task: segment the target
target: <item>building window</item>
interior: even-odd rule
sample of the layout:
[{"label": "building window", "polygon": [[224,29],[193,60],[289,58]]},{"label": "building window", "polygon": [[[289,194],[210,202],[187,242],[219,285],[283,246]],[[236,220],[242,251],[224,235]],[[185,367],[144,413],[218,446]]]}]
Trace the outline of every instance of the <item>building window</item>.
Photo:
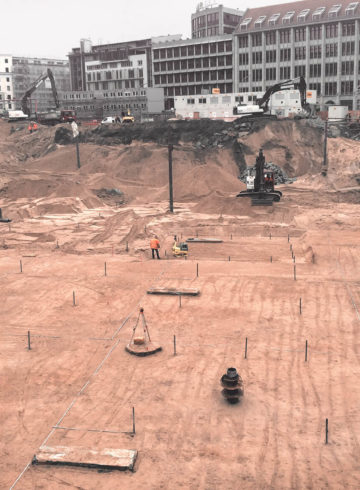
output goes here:
[{"label": "building window", "polygon": [[294,33],[295,31],[295,42],[301,42],[306,40],[306,29],[302,27],[303,28],[295,28]]},{"label": "building window", "polygon": [[322,33],[322,26],[318,25],[314,26],[310,26],[310,40],[317,40],[321,39]]},{"label": "building window", "polygon": [[321,58],[322,54],[322,49],[321,45],[311,45],[310,48],[310,59],[314,59]]},{"label": "building window", "polygon": [[314,78],[322,76],[321,75],[321,64],[310,64],[310,78]]},{"label": "building window", "polygon": [[309,83],[309,90],[315,90],[317,91],[317,95],[321,95],[321,84],[319,83]]},{"label": "building window", "polygon": [[291,74],[291,70],[289,66],[285,66],[287,67],[280,67],[280,80],[286,80],[290,79]]},{"label": "building window", "polygon": [[260,51],[256,52],[253,52],[252,55],[252,62],[253,64],[257,64],[262,63],[262,52]]},{"label": "building window", "polygon": [[353,81],[345,81],[341,82],[341,94],[344,95],[353,95],[354,89],[354,85]]},{"label": "building window", "polygon": [[255,69],[257,70],[252,70],[252,78],[253,82],[262,81],[262,69]]},{"label": "building window", "polygon": [[354,55],[355,48],[355,44],[354,41],[349,41],[347,42],[343,42],[342,45],[342,56],[350,55]]},{"label": "building window", "polygon": [[245,36],[240,36],[239,39],[239,48],[247,48],[248,46],[248,37],[247,35]]},{"label": "building window", "polygon": [[310,9],[303,9],[299,14],[297,17],[299,23],[300,22],[305,22],[306,18],[308,15],[310,11]]},{"label": "building window", "polygon": [[9,69],[7,66],[5,69],[6,74],[7,73],[9,73]]},{"label": "building window", "polygon": [[8,63],[8,59],[6,57],[5,59],[5,63]]},{"label": "building window", "polygon": [[342,35],[345,36],[351,36],[355,35],[355,21],[350,21],[352,22],[348,22],[342,23]]},{"label": "building window", "polygon": [[329,19],[330,18],[338,17],[337,16],[342,6],[341,4],[336,4],[338,5],[333,5],[330,9],[328,15]]},{"label": "building window", "polygon": [[337,57],[338,53],[338,45],[337,43],[333,43],[331,44],[326,44],[326,57]]},{"label": "building window", "polygon": [[240,53],[239,56],[239,65],[248,65],[249,63],[249,54],[247,53]]},{"label": "building window", "polygon": [[346,61],[341,63],[341,74],[344,75],[353,75],[354,73],[354,61]]},{"label": "building window", "polygon": [[239,82],[241,83],[248,82],[249,77],[249,73],[248,70],[240,70],[239,73]]},{"label": "building window", "polygon": [[303,46],[299,47],[295,47],[295,60],[302,60],[306,59],[306,46]]},{"label": "building window", "polygon": [[273,68],[267,68],[266,71],[266,79],[267,81],[272,80],[276,80],[276,69],[275,67]]},{"label": "building window", "polygon": [[276,44],[276,33],[275,31],[265,32],[265,38],[266,46],[272,45]]},{"label": "building window", "polygon": [[287,49],[281,49],[280,52],[280,61],[290,61],[291,59],[291,49],[289,48],[285,48]]},{"label": "building window", "polygon": [[295,66],[295,78],[300,77],[305,77],[306,75],[306,67],[305,65],[301,65],[299,66]]},{"label": "building window", "polygon": [[207,103],[207,99],[205,98],[199,98],[199,104],[206,104]]},{"label": "building window", "polygon": [[337,74],[337,63],[326,63],[325,66],[325,76],[336,76]]},{"label": "building window", "polygon": [[291,34],[290,29],[286,29],[284,30],[280,30],[280,43],[290,43],[291,39]]},{"label": "building window", "polygon": [[326,82],[325,85],[325,94],[326,96],[331,95],[329,96],[337,95],[337,82]]},{"label": "building window", "polygon": [[338,37],[338,24],[327,24],[326,27],[326,38],[333,38]]},{"label": "building window", "polygon": [[276,50],[272,50],[270,51],[266,51],[266,63],[271,63],[276,62]]},{"label": "building window", "polygon": [[257,47],[262,45],[262,34],[260,33],[254,33],[256,34],[252,34],[252,46]]}]

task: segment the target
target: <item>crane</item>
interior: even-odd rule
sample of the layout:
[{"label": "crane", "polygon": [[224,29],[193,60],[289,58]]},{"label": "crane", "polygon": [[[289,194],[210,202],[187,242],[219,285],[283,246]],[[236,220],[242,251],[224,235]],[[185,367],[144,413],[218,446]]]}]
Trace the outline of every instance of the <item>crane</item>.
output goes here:
[{"label": "crane", "polygon": [[28,101],[33,92],[39,87],[42,82],[49,78],[51,85],[52,93],[54,100],[56,109],[58,109],[60,106],[58,95],[53,74],[49,67],[46,72],[41,75],[38,79],[34,81],[24,94],[21,100],[21,107],[23,112],[29,116],[30,116],[30,111]]}]

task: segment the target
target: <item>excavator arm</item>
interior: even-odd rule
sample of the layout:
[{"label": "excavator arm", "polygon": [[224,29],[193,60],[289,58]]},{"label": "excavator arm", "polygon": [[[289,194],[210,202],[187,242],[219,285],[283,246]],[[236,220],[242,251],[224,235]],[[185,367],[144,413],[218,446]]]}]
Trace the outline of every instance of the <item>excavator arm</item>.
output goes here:
[{"label": "excavator arm", "polygon": [[287,80],[283,82],[276,84],[268,88],[263,97],[257,100],[257,104],[258,104],[260,108],[263,108],[265,113],[267,110],[271,95],[282,90],[295,89],[299,90],[300,94],[301,101],[301,105],[305,110],[306,104],[306,83],[304,78],[302,76],[292,80]]},{"label": "excavator arm", "polygon": [[21,107],[23,112],[29,116],[30,116],[30,109],[28,105],[28,101],[33,92],[39,87],[42,82],[48,78],[50,79],[51,87],[54,100],[56,108],[60,106],[57,92],[54,77],[52,71],[49,69],[47,69],[47,72],[42,74],[38,79],[34,81],[28,89],[23,96],[21,100]]}]

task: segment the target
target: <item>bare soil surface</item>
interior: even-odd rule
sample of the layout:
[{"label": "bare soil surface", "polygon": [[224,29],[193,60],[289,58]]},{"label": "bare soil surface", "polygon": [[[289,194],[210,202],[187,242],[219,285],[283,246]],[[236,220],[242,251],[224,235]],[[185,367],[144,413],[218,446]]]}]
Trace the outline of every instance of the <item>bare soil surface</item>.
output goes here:
[{"label": "bare soil surface", "polygon": [[[56,145],[53,128],[43,128],[31,136],[24,129],[9,135],[9,125],[0,122],[0,207],[12,223],[0,223],[1,350],[0,363],[0,488],[156,489],[313,488],[358,488],[360,484],[360,383],[360,298],[359,143],[341,138],[329,139],[329,164],[327,177],[321,175],[322,138],[318,132],[303,130],[304,122],[272,122],[249,135],[237,137],[247,163],[252,165],[261,145],[267,159],[287,169],[298,181],[282,187],[283,199],[271,208],[252,208],[247,200],[234,197],[245,186],[238,180],[239,168],[232,146],[203,151],[180,138],[174,150],[174,215],[168,212],[167,148],[154,141],[133,140],[130,145],[90,142],[80,144],[81,168],[77,169],[74,145]],[[94,469],[31,465],[32,458],[41,445],[95,449],[137,449],[139,453],[134,472],[100,472]],[[144,308],[152,341],[163,349],[149,358],[133,356],[124,350],[130,340],[140,307]],[[244,396],[238,405],[229,405],[221,395],[220,379],[229,367],[236,367],[244,382]],[[195,236],[221,238],[224,243],[190,243],[188,260],[172,258],[171,249],[175,233],[182,240]],[[145,294],[150,287],[199,288],[200,296],[183,298]],[[149,241],[155,233],[161,241],[161,260],[151,260]],[[325,419],[329,420],[329,439],[325,445]],[[132,434],[134,406],[136,433]],[[103,190],[121,190],[121,195]]]}]

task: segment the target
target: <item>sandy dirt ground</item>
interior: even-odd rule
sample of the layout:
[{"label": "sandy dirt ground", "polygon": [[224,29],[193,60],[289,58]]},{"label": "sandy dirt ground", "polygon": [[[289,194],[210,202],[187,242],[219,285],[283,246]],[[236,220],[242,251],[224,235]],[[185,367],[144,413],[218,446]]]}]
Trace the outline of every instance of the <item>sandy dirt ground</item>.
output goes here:
[{"label": "sandy dirt ground", "polygon": [[[233,197],[242,188],[230,150],[222,149],[201,160],[189,146],[174,152],[176,213],[168,213],[166,151],[152,144],[133,144],[128,148],[81,145],[84,166],[76,171],[74,147],[59,147],[47,153],[48,142],[39,141],[36,155],[30,156],[35,143],[27,134],[8,136],[9,129],[0,123],[0,200],[4,216],[14,220],[0,225],[1,348],[0,367],[0,488],[43,489],[125,489],[352,488],[360,487],[360,356],[360,250],[359,191],[354,177],[359,171],[359,143],[339,138],[329,141],[329,176],[321,177],[315,153],[306,173],[304,164],[292,167],[299,178],[293,185],[281,186],[283,200],[271,208],[251,208],[248,202]],[[100,472],[94,469],[31,465],[32,458],[42,444],[50,446],[133,449],[139,450],[134,472]],[[126,352],[140,306],[144,308],[151,336],[164,349],[152,357],[138,358]],[[244,380],[245,394],[239,405],[228,405],[221,395],[220,378],[230,366],[236,368]],[[182,239],[198,236],[222,238],[219,244],[189,244],[189,259],[175,259],[170,256],[174,233]],[[181,298],[145,294],[150,287],[200,288],[200,296]],[[98,197],[98,189],[111,186],[122,190],[126,199],[122,204]],[[151,260],[147,242],[155,233],[160,237],[162,261]],[[260,141],[247,141],[255,156]],[[325,419],[329,421],[329,443],[325,445]],[[136,417],[136,434],[132,434],[132,407]],[[283,163],[277,147],[277,164],[290,165],[284,156]],[[52,130],[43,129],[44,140]],[[31,350],[27,349],[30,330]]]}]

